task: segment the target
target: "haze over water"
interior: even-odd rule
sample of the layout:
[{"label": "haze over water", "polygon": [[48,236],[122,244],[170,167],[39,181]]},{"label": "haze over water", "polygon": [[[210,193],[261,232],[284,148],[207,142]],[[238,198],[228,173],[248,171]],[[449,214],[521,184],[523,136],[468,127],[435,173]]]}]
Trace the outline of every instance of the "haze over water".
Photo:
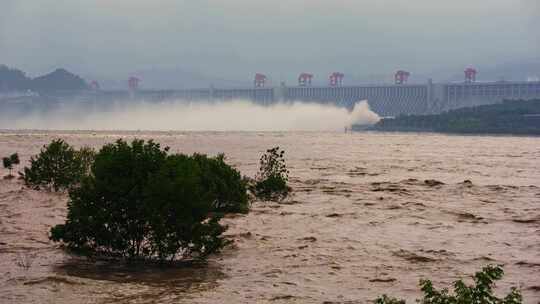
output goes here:
[{"label": "haze over water", "polygon": [[178,100],[158,104],[141,102],[118,103],[107,107],[94,107],[87,105],[75,105],[65,104],[55,108],[16,115],[3,116],[0,122],[0,129],[78,130],[144,130],[207,131],[289,131],[293,130],[312,131],[342,131],[345,127],[349,128],[353,124],[367,125],[376,123],[379,119],[378,115],[370,110],[367,101],[358,102],[351,111],[333,104],[299,103],[279,103],[266,106],[243,100],[216,103],[198,102],[191,103]]}]

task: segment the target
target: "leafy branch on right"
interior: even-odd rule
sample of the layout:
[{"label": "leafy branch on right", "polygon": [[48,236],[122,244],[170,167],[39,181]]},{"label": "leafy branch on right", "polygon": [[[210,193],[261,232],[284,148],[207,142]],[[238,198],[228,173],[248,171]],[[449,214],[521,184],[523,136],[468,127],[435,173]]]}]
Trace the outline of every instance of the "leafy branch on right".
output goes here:
[{"label": "leafy branch on right", "polygon": [[289,171],[287,168],[285,161],[285,151],[280,149],[279,147],[275,147],[268,150],[262,155],[259,162],[260,166],[259,171],[256,176],[254,182],[250,187],[250,189],[257,199],[270,201],[281,201],[289,195],[292,189],[288,185],[288,178]]},{"label": "leafy branch on right", "polygon": [[[467,285],[461,280],[454,282],[454,292],[452,295],[447,288],[440,290],[434,288],[431,280],[421,280],[419,284],[424,295],[423,299],[416,300],[421,304],[512,304],[521,304],[523,300],[521,293],[516,287],[512,287],[509,293],[503,298],[499,298],[493,294],[493,289],[495,282],[501,279],[504,273],[501,266],[488,265],[482,269],[483,270],[475,273],[473,285]],[[406,304],[405,300],[390,297],[385,294],[375,300],[374,304]]]}]

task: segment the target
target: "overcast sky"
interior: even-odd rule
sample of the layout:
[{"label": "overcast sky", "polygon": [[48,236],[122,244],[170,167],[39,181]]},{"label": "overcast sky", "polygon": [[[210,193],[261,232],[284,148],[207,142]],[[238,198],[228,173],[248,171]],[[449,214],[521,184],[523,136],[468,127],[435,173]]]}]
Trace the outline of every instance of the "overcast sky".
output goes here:
[{"label": "overcast sky", "polygon": [[467,65],[485,65],[527,60],[540,57],[540,6],[537,0],[273,0],[0,0],[0,63],[22,68],[32,74],[44,72],[52,68],[64,66],[78,73],[120,77],[132,71],[157,67],[179,67],[229,79],[251,78],[254,72],[264,72],[275,78],[287,78],[302,71],[324,73],[336,70],[357,74],[383,74],[401,68],[422,73],[444,69],[462,70]]}]

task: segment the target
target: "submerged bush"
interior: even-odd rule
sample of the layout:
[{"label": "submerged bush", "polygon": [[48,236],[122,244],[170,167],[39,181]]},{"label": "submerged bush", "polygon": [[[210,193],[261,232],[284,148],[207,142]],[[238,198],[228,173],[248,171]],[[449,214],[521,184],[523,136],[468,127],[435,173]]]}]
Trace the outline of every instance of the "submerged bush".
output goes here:
[{"label": "submerged bush", "polygon": [[219,224],[219,217],[215,215],[210,215],[216,193],[210,190],[204,185],[203,170],[197,160],[192,157],[181,155],[170,155],[166,160],[164,165],[157,173],[153,174],[145,190],[145,204],[147,205],[146,216],[148,216],[148,257],[156,254],[160,260],[178,258],[189,258],[195,256],[201,258],[219,250],[225,243],[221,235],[226,229]]},{"label": "submerged bush", "polygon": [[251,189],[255,196],[258,198],[266,200],[280,200],[285,198],[290,193],[291,189],[287,184],[289,171],[286,166],[284,156],[284,151],[279,149],[279,147],[274,147],[274,148],[267,150],[265,154],[260,159],[260,166],[259,171],[255,179],[255,182]]},{"label": "submerged bush", "polygon": [[[509,293],[503,298],[496,297],[493,293],[493,287],[496,281],[501,279],[504,273],[502,268],[499,266],[488,265],[482,269],[482,271],[476,273],[474,279],[474,285],[467,285],[461,280],[454,282],[454,292],[452,295],[448,289],[438,290],[434,288],[430,280],[420,280],[421,291],[424,293],[423,299],[417,300],[418,303],[425,304],[474,304],[478,303],[503,304],[521,304],[523,299],[520,292],[517,288],[513,287]],[[375,304],[405,304],[405,300],[400,300],[384,295],[375,300]]]},{"label": "submerged bush", "polygon": [[69,249],[85,254],[104,254],[117,257],[166,260],[197,258],[203,258],[223,247],[226,242],[222,235],[225,230],[219,223],[220,217],[216,210],[244,210],[247,206],[246,189],[240,178],[240,174],[224,163],[224,157],[210,158],[204,155],[187,156],[182,154],[168,155],[168,148],[161,149],[160,145],[152,141],[134,140],[130,145],[121,139],[115,143],[104,146],[97,154],[90,174],[83,178],[79,187],[74,188],[69,192],[68,213],[66,222],[51,229],[51,240],[64,242]]},{"label": "submerged bush", "polygon": [[20,164],[20,160],[18,155],[16,152],[8,157],[4,157],[3,160],[3,167],[9,170],[9,174],[8,177],[13,177],[12,172],[13,166],[16,165]]},{"label": "submerged bush", "polygon": [[213,193],[212,202],[213,200],[214,211],[228,213],[247,213],[249,209],[249,203],[246,189],[247,183],[242,178],[240,172],[229,165],[225,163],[225,156],[221,154],[214,158],[210,158],[205,155],[199,154],[194,154],[193,157],[200,167],[202,176],[202,185],[209,193]]},{"label": "submerged bush", "polygon": [[382,295],[382,296],[378,298],[373,302],[376,304],[406,304],[406,302],[405,300],[389,297],[386,295]]},{"label": "submerged bush", "polygon": [[38,190],[42,188],[51,189],[55,191],[66,190],[78,184],[83,176],[87,174],[93,161],[94,151],[89,148],[84,148],[80,150],[76,150],[62,139],[55,139],[49,145],[45,145],[37,156],[32,156],[30,160],[30,167],[25,167],[23,177],[26,185]]}]

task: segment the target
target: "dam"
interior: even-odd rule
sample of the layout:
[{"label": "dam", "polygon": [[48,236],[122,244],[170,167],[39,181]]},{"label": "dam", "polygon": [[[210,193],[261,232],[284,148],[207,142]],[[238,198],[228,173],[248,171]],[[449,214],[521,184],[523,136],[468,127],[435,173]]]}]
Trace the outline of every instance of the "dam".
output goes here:
[{"label": "dam", "polygon": [[276,87],[237,88],[223,89],[212,88],[200,89],[170,90],[143,90],[132,92],[132,98],[157,102],[169,100],[202,101],[223,101],[239,99],[249,100],[259,104],[268,105],[279,102],[302,102],[331,103],[351,109],[357,101],[368,100],[370,106],[373,111],[382,116],[396,116],[404,114],[434,114],[449,110],[465,107],[496,103],[507,100],[536,99],[540,98],[540,82],[491,82],[435,83],[429,81],[425,84],[360,85],[356,86],[322,87],[300,86],[290,87],[283,85]]},{"label": "dam", "polygon": [[506,100],[540,99],[540,81],[515,81],[481,82],[472,81],[460,82],[435,83],[430,80],[425,83],[415,84],[400,83],[392,84],[343,86],[336,82],[326,86],[316,86],[306,85],[288,86],[283,83],[278,86],[268,87],[258,86],[239,88],[219,88],[211,87],[205,88],[170,90],[151,90],[132,87],[128,90],[49,91],[20,97],[0,97],[0,109],[14,109],[43,108],[63,104],[77,104],[106,106],[112,103],[147,102],[157,103],[174,101],[191,102],[220,102],[234,100],[248,100],[261,105],[269,105],[277,103],[308,102],[330,104],[352,109],[357,102],[367,100],[372,110],[382,117],[417,114],[435,114],[458,108],[497,103]]}]

